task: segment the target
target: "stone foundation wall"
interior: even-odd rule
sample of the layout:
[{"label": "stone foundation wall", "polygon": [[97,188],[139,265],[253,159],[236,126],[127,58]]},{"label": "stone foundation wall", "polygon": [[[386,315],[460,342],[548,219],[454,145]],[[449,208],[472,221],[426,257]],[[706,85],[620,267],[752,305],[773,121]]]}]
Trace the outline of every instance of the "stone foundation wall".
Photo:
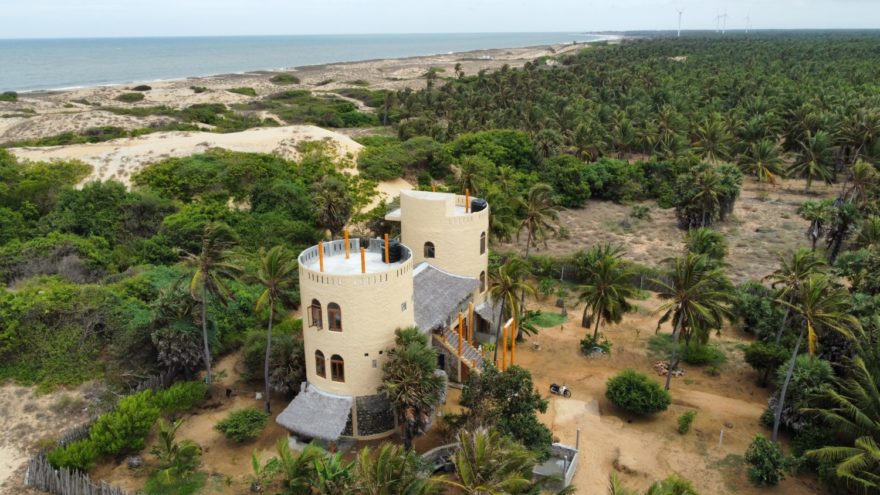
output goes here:
[{"label": "stone foundation wall", "polygon": [[385,394],[376,394],[376,395],[356,397],[357,425],[357,436],[370,436],[384,433],[394,429],[395,425],[394,414],[390,402]]}]

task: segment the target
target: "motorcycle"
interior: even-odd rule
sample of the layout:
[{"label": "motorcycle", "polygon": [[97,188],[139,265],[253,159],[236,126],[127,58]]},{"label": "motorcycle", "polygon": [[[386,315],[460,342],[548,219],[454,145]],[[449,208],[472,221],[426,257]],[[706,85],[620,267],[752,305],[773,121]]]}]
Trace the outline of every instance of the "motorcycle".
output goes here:
[{"label": "motorcycle", "polygon": [[566,398],[571,398],[571,391],[564,385],[560,385],[553,383],[550,387],[550,392],[554,394],[563,396]]}]

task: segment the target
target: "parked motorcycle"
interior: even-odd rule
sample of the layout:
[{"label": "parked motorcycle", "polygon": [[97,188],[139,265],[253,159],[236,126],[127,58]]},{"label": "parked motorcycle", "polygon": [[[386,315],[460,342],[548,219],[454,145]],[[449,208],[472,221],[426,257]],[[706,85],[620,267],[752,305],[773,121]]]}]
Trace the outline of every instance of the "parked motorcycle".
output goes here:
[{"label": "parked motorcycle", "polygon": [[564,385],[560,385],[553,383],[550,387],[550,392],[554,394],[563,396],[566,398],[571,398],[571,391]]}]

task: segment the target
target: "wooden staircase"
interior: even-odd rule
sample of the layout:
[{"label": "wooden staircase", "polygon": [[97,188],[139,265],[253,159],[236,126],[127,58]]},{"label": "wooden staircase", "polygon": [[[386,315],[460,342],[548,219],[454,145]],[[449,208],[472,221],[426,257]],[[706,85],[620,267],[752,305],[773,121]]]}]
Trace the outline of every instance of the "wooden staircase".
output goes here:
[{"label": "wooden staircase", "polygon": [[[465,339],[462,341],[462,354],[461,358],[462,362],[472,370],[478,372],[482,372],[483,362],[483,358],[479,351],[475,348]],[[446,329],[441,337],[435,336],[452,354],[458,356],[458,342],[459,336],[457,332],[451,329]]]}]

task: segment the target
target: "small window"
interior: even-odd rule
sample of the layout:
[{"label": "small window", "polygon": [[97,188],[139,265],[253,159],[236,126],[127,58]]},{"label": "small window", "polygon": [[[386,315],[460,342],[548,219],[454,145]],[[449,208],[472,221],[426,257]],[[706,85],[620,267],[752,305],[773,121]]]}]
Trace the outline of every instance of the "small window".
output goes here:
[{"label": "small window", "polygon": [[322,323],[322,308],[319,300],[313,299],[311,304],[309,308],[310,322],[310,327],[315,327],[319,329],[323,328]]},{"label": "small window", "polygon": [[435,258],[435,247],[433,243],[431,242],[426,242],[424,245],[424,257],[427,258]]},{"label": "small window", "polygon": [[331,358],[331,377],[333,381],[341,382],[345,382],[344,365],[344,360],[338,355],[333,355]]},{"label": "small window", "polygon": [[328,316],[329,324],[328,328],[332,331],[342,331],[342,323],[341,310],[338,304],[334,303],[329,303],[327,313],[328,311]]},{"label": "small window", "polygon": [[480,255],[485,254],[486,250],[486,233],[482,231],[480,238]]},{"label": "small window", "polygon": [[317,375],[323,378],[326,378],[325,359],[324,354],[319,350],[315,352],[316,372]]},{"label": "small window", "polygon": [[401,311],[404,312],[405,312],[407,308],[407,304],[408,303],[405,302],[401,303]]},{"label": "small window", "polygon": [[480,291],[481,293],[485,291],[486,289],[486,276],[485,271],[484,271],[480,273],[480,278],[479,276],[480,282]]}]

